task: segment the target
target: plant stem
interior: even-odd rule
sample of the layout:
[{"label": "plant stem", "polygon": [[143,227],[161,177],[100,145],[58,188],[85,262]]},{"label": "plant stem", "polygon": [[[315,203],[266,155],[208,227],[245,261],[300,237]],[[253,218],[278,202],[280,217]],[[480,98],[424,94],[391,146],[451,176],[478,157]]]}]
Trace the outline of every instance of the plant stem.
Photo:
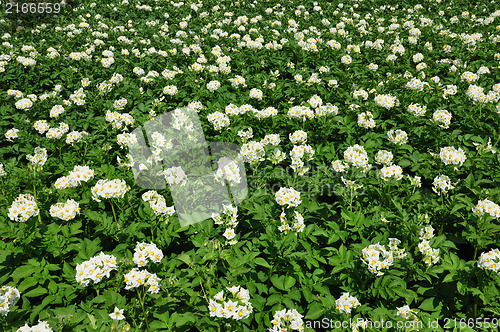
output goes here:
[{"label": "plant stem", "polygon": [[113,214],[115,222],[117,223],[118,229],[119,230],[120,230],[120,226],[116,217],[114,206],[113,202],[111,199],[110,202],[112,209]]},{"label": "plant stem", "polygon": [[147,331],[150,331],[149,325],[146,312],[145,309],[144,303],[145,297],[147,293],[147,292],[144,286],[143,287],[144,294],[142,298],[139,289],[137,289],[137,292],[141,306],[146,324]]},{"label": "plant stem", "polygon": [[[37,204],[38,205],[37,195],[36,190],[36,171],[34,167],[33,170],[33,189],[35,201]],[[38,211],[38,222],[41,226],[42,222],[40,214],[40,208]]]}]

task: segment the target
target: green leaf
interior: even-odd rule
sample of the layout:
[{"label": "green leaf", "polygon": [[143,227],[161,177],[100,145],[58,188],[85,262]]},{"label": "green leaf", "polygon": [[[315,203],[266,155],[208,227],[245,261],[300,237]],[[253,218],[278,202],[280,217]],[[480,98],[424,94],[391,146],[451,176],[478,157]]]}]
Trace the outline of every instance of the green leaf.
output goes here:
[{"label": "green leaf", "polygon": [[34,274],[36,270],[34,268],[32,265],[23,265],[19,267],[11,274],[11,276],[15,282],[20,279],[23,279]]},{"label": "green leaf", "polygon": [[253,260],[255,264],[262,266],[263,266],[270,269],[271,268],[271,264],[270,266],[265,259],[261,257],[258,257]]},{"label": "green leaf", "polygon": [[190,256],[186,253],[182,253],[175,258],[183,262],[189,266],[192,262],[192,260]]},{"label": "green leaf", "polygon": [[280,290],[285,290],[284,283],[285,276],[279,276],[281,277],[276,276],[272,276],[271,279],[272,284],[277,288]]},{"label": "green leaf", "polygon": [[17,288],[20,292],[24,292],[28,289],[38,284],[38,279],[34,277],[28,277],[21,282]]},{"label": "green leaf", "polygon": [[295,278],[291,277],[292,276],[287,276],[284,281],[284,289],[287,290],[291,289],[296,282]]},{"label": "green leaf", "polygon": [[322,304],[318,302],[314,302],[308,307],[309,309],[305,317],[305,319],[308,319],[313,320],[319,318],[323,313],[323,308]]},{"label": "green leaf", "polygon": [[22,296],[26,297],[37,297],[47,293],[47,290],[44,288],[40,286],[38,286],[38,287],[34,289],[29,291]]}]

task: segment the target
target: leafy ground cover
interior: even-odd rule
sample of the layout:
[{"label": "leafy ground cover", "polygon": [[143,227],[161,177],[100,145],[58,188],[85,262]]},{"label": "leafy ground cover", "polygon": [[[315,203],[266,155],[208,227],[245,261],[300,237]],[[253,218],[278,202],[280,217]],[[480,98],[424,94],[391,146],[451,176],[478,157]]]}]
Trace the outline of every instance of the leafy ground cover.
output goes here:
[{"label": "leafy ground cover", "polygon": [[[0,25],[0,237],[0,322],[2,331],[321,331],[496,330],[500,313],[499,189],[500,93],[499,67],[500,13],[497,2],[449,1],[400,1],[390,6],[383,1],[184,1],[110,1],[69,1],[56,16],[38,5],[36,13],[7,14],[4,0]],[[176,192],[199,179],[202,163],[197,154],[189,162],[191,173],[163,159],[176,144],[196,148],[188,139],[171,141],[160,132],[148,133],[147,146],[151,154],[141,159],[132,150],[141,143],[140,127],[170,113],[173,128],[190,131],[198,125],[206,142],[233,143],[242,162],[223,162],[213,155],[207,159],[213,182],[232,191],[229,201],[203,221],[183,225]],[[138,175],[162,169],[152,175],[164,185],[139,186]],[[236,200],[235,185],[245,185],[245,197]]]}]

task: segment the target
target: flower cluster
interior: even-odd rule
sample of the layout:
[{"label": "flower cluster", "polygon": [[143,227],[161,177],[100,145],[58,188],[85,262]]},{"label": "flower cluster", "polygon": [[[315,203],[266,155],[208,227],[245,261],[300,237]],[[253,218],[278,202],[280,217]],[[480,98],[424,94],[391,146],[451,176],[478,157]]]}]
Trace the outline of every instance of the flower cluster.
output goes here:
[{"label": "flower cluster", "polygon": [[354,180],[350,180],[343,177],[345,176],[341,176],[341,180],[344,185],[350,190],[355,191],[359,189],[363,188],[363,185],[361,184],[357,184]]},{"label": "flower cluster", "polygon": [[390,166],[384,166],[380,171],[380,175],[383,181],[390,181],[391,179],[400,180],[402,179],[402,168],[398,165],[392,165]]},{"label": "flower cluster", "polygon": [[67,199],[66,203],[58,203],[54,205],[51,206],[50,210],[50,214],[52,217],[56,217],[62,220],[68,221],[69,220],[74,219],[77,214],[79,215],[80,214],[80,210],[79,203],[72,199]]},{"label": "flower cluster", "polygon": [[39,212],[37,205],[33,196],[29,194],[20,194],[12,204],[9,210],[8,217],[9,215],[10,220],[14,221],[23,222],[27,221],[31,216],[38,216]]},{"label": "flower cluster", "polygon": [[304,160],[308,161],[312,160],[315,152],[310,145],[301,145],[299,146],[295,145],[290,153],[291,161],[292,159],[291,167],[297,174],[301,176],[305,174],[309,169],[309,168],[305,166]]},{"label": "flower cluster", "polygon": [[488,252],[483,252],[480,257],[478,261],[478,267],[487,270],[491,270],[495,272],[500,274],[500,250],[498,249],[493,249]]},{"label": "flower cluster", "polygon": [[60,115],[66,111],[62,105],[56,105],[52,107],[50,111],[50,117],[52,118],[56,118]]},{"label": "flower cluster", "polygon": [[440,195],[441,193],[445,194],[451,189],[455,188],[454,185],[453,186],[449,177],[445,175],[441,175],[436,177],[435,177],[433,182],[433,186],[432,190],[436,193]]},{"label": "flower cluster", "polygon": [[69,175],[64,177],[58,178],[54,184],[57,189],[64,189],[72,187],[76,187],[82,183],[80,182],[88,182],[89,180],[94,178],[94,170],[85,165],[86,166],[74,166],[73,170],[69,172]]},{"label": "flower cluster", "polygon": [[294,132],[292,133],[294,134],[289,134],[289,138],[292,143],[295,144],[302,144],[307,142],[307,134],[305,131],[299,130]]},{"label": "flower cluster", "polygon": [[426,226],[419,230],[418,234],[421,241],[422,240],[431,240],[434,236],[434,229],[433,227],[429,225],[430,226]]},{"label": "flower cluster", "polygon": [[254,88],[252,89],[251,89],[249,93],[249,97],[255,99],[262,100],[263,96],[263,92],[259,89]]},{"label": "flower cluster", "polygon": [[334,116],[338,114],[338,107],[329,103],[328,103],[325,105],[320,106],[315,109],[316,115],[316,117],[321,117],[330,114]]},{"label": "flower cluster", "polygon": [[116,257],[112,255],[108,255],[101,252],[100,254],[91,258],[87,261],[85,261],[77,265],[76,270],[76,280],[80,285],[87,286],[91,280],[96,284],[100,282],[104,276],[105,277],[109,278],[111,271],[117,269]]},{"label": "flower cluster", "polygon": [[335,172],[340,173],[345,172],[349,169],[349,165],[345,162],[341,160],[337,160],[333,161],[331,166]]},{"label": "flower cluster", "polygon": [[492,217],[498,219],[500,218],[500,209],[499,205],[487,199],[483,200],[480,200],[472,210],[475,215],[480,216],[484,215],[486,213],[490,215]]},{"label": "flower cluster", "polygon": [[209,122],[213,125],[215,130],[220,131],[230,125],[230,121],[228,117],[224,114],[218,111],[215,112],[207,116]]},{"label": "flower cluster", "polygon": [[15,107],[20,110],[25,110],[30,108],[33,106],[33,102],[30,99],[26,98],[22,98],[15,103]]},{"label": "flower cluster", "polygon": [[253,138],[253,130],[250,126],[247,130],[239,130],[237,134],[241,138],[243,142],[247,142],[249,139]]},{"label": "flower cluster", "polygon": [[240,86],[246,87],[246,82],[245,78],[239,75],[236,75],[235,78],[229,79],[233,87],[238,88]]},{"label": "flower cluster", "polygon": [[216,91],[221,85],[219,81],[213,80],[215,81],[210,81],[206,86],[209,91],[212,92]]},{"label": "flower cluster", "polygon": [[53,332],[53,329],[49,326],[48,322],[42,321],[39,320],[38,324],[31,327],[30,326],[26,324],[18,329],[16,332]]},{"label": "flower cluster", "polygon": [[300,194],[301,193],[292,188],[289,188],[281,187],[277,193],[276,191],[275,198],[277,203],[282,206],[286,206],[286,208],[295,207],[296,207],[301,204]]},{"label": "flower cluster", "polygon": [[399,101],[396,97],[389,95],[377,95],[374,99],[375,103],[379,106],[384,108],[389,109],[393,108],[395,106],[399,106]]},{"label": "flower cluster", "polygon": [[356,297],[352,296],[351,296],[348,291],[347,293],[343,293],[341,297],[340,298],[336,300],[336,309],[343,313],[351,313],[352,309],[353,309],[361,305],[359,301]]},{"label": "flower cluster", "polygon": [[69,128],[69,126],[65,123],[61,123],[60,122],[59,127],[55,127],[49,128],[46,134],[46,137],[52,139],[60,139],[64,134],[68,132]]},{"label": "flower cluster", "polygon": [[92,189],[92,197],[94,201],[101,202],[100,198],[123,198],[126,193],[131,188],[126,184],[125,180],[117,179],[110,180],[104,179],[100,179]]},{"label": "flower cluster", "polygon": [[407,305],[406,305],[402,307],[397,307],[397,314],[399,317],[400,315],[402,319],[406,320],[411,318],[416,321],[418,321],[418,319],[416,315],[417,313]]},{"label": "flower cluster", "polygon": [[441,160],[445,165],[449,165],[450,164],[462,166],[463,164],[466,160],[466,156],[464,151],[460,148],[457,149],[453,147],[445,147],[440,149],[440,156]]},{"label": "flower cluster", "polygon": [[416,176],[412,177],[409,175],[407,175],[407,179],[410,180],[410,184],[415,187],[421,187],[421,178],[420,176]]},{"label": "flower cluster", "polygon": [[290,108],[287,114],[290,118],[294,118],[303,120],[303,122],[306,118],[308,119],[312,119],[316,116],[315,115],[314,111],[309,107],[305,106],[295,106],[291,108]]},{"label": "flower cluster", "polygon": [[428,240],[422,240],[418,246],[419,251],[424,255],[424,262],[429,266],[436,264],[439,260],[439,249],[435,249],[431,247]]},{"label": "flower cluster", "polygon": [[392,162],[393,156],[392,152],[385,150],[379,150],[376,155],[375,158],[375,162],[378,164],[380,164],[388,166],[392,165]]},{"label": "flower cluster", "polygon": [[389,238],[389,245],[388,243],[389,248],[393,255],[393,258],[398,259],[402,259],[406,257],[407,255],[404,248],[399,248],[398,246],[401,242],[399,239],[395,238]]},{"label": "flower cluster", "polygon": [[142,286],[148,287],[147,291],[153,294],[158,294],[160,289],[159,286],[159,282],[160,280],[155,273],[151,273],[146,270],[142,270],[142,271],[137,268],[134,268],[124,275],[124,281],[126,284],[125,289],[128,290]]},{"label": "flower cluster", "polygon": [[286,159],[286,154],[279,149],[277,148],[272,152],[270,153],[268,158],[266,159],[269,160],[275,165]]},{"label": "flower cluster", "polygon": [[164,178],[168,185],[178,184],[182,186],[186,184],[188,180],[187,176],[183,170],[180,166],[176,166],[167,169],[160,173],[164,176]]},{"label": "flower cluster", "polygon": [[323,101],[322,100],[318,95],[314,95],[308,100],[308,104],[312,107],[316,109],[322,106]]},{"label": "flower cluster", "polygon": [[426,106],[424,106],[417,104],[410,104],[408,108],[408,112],[409,112],[415,116],[424,116],[426,112]]},{"label": "flower cluster", "polygon": [[219,159],[218,164],[218,168],[214,175],[216,180],[217,181],[222,184],[225,184],[225,180],[226,182],[239,184],[241,181],[240,170],[236,161],[224,157]]},{"label": "flower cluster", "polygon": [[451,122],[452,115],[449,111],[442,109],[438,110],[436,110],[433,114],[433,118],[432,120],[437,123],[440,127],[445,129],[449,128],[449,126]]},{"label": "flower cluster", "polygon": [[368,162],[368,156],[363,146],[356,144],[353,146],[351,146],[347,148],[344,152],[344,160],[348,163],[350,163],[357,168],[369,169],[371,166]]},{"label": "flower cluster", "polygon": [[287,219],[285,211],[281,211],[280,218],[281,224],[278,228],[281,232],[285,232],[285,234],[289,231],[298,232],[303,232],[303,231],[305,227],[303,215],[296,211],[294,211],[294,215],[293,220],[289,220]]},{"label": "flower cluster", "polygon": [[117,135],[117,142],[120,147],[120,148],[124,148],[129,147],[135,144],[137,144],[137,138],[135,133],[122,133]]},{"label": "flower cluster", "polygon": [[19,300],[20,296],[20,292],[14,287],[8,286],[2,286],[0,289],[0,315],[7,316],[7,315],[10,310],[11,306],[15,305],[15,303]]},{"label": "flower cluster", "polygon": [[287,310],[286,308],[275,313],[272,322],[272,327],[267,330],[270,332],[275,332],[292,331],[294,330],[299,331],[303,331],[304,329],[302,317],[304,317],[295,309]]},{"label": "flower cluster", "polygon": [[149,202],[150,207],[152,208],[154,212],[157,216],[164,215],[168,216],[172,216],[175,212],[174,206],[168,207],[166,205],[166,201],[164,197],[153,190],[145,192],[142,196],[142,198],[145,202]]},{"label": "flower cluster", "polygon": [[235,239],[236,235],[234,228],[238,225],[237,216],[238,216],[237,211],[237,207],[233,207],[230,203],[229,205],[223,205],[223,216],[213,213],[211,217],[214,221],[216,225],[225,225],[226,229],[223,235],[226,239],[226,244],[235,245],[238,241]]},{"label": "flower cluster", "polygon": [[163,90],[163,93],[168,95],[173,96],[178,93],[178,88],[174,85],[167,85],[169,86],[165,86]]},{"label": "flower cluster", "polygon": [[76,143],[81,142],[84,138],[84,137],[88,136],[88,133],[85,131],[77,132],[79,131],[73,131],[69,133],[68,134],[66,138],[66,143],[69,144],[74,145],[74,143]]},{"label": "flower cluster", "polygon": [[122,127],[126,128],[126,126],[131,125],[133,125],[135,121],[133,117],[130,114],[126,113],[121,114],[117,112],[109,110],[106,113],[106,121],[112,123],[112,128],[122,129]]},{"label": "flower cluster", "polygon": [[398,129],[396,130],[390,130],[387,134],[389,140],[393,143],[397,145],[403,145],[407,143],[408,139],[407,133],[405,131]]},{"label": "flower cluster", "polygon": [[7,140],[11,142],[16,138],[18,138],[18,134],[19,130],[15,128],[11,128],[4,135]]},{"label": "flower cluster", "polygon": [[271,117],[276,116],[278,113],[277,109],[273,107],[268,107],[264,109],[259,111],[260,110],[255,111],[254,114],[256,118],[260,120],[263,119]]},{"label": "flower cluster", "polygon": [[27,155],[26,157],[33,167],[34,166],[43,167],[47,160],[47,151],[45,148],[37,147],[36,149],[35,147],[34,155]]},{"label": "flower cluster", "polygon": [[393,255],[392,251],[385,250],[385,246],[383,246],[378,243],[367,246],[362,251],[362,262],[367,265],[370,272],[380,276],[384,274],[381,270],[386,269],[393,265]]},{"label": "flower cluster", "polygon": [[113,107],[118,110],[123,110],[127,104],[128,102],[126,98],[120,98],[122,99],[115,100],[113,103]]},{"label": "flower cluster", "polygon": [[159,263],[164,257],[163,252],[159,249],[157,247],[154,243],[143,243],[137,242],[133,258],[134,263],[135,263],[140,267],[147,265],[149,259],[150,260],[155,263]]},{"label": "flower cluster", "polygon": [[259,142],[254,141],[250,141],[250,142],[243,144],[240,150],[240,154],[243,158],[245,162],[252,163],[252,164],[264,160],[265,152],[263,144]]},{"label": "flower cluster", "polygon": [[274,146],[278,146],[281,142],[280,135],[278,134],[269,134],[265,136],[260,142],[263,146],[268,146],[266,145],[270,144]]},{"label": "flower cluster", "polygon": [[249,302],[250,298],[249,291],[239,286],[226,287],[231,294],[231,298],[225,297],[223,291],[218,292],[211,300],[210,298],[208,308],[210,313],[210,317],[218,317],[237,320],[248,318],[253,310],[252,304]]}]

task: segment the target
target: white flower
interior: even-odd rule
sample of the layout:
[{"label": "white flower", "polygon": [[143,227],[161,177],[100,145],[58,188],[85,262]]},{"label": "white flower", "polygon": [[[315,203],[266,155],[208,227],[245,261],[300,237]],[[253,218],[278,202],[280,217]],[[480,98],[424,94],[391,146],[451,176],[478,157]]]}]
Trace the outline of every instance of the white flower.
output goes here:
[{"label": "white flower", "polygon": [[351,164],[357,168],[367,168],[371,165],[368,164],[368,156],[365,150],[362,146],[356,144],[353,146],[351,146],[347,148],[344,152],[344,161]]},{"label": "white flower", "polygon": [[265,160],[264,155],[265,157],[265,152],[263,144],[259,142],[254,141],[250,141],[250,142],[243,144],[240,150],[240,154],[243,158],[245,162],[252,163],[256,163],[256,162]]},{"label": "white flower", "polygon": [[411,317],[415,320],[418,320],[416,314],[416,312],[407,305],[405,305],[405,306],[397,308],[397,315],[402,317],[405,321],[406,320]]},{"label": "white flower", "polygon": [[300,198],[300,192],[299,192],[292,188],[288,188],[282,187],[275,195],[276,202],[280,205],[285,207],[285,204],[288,208],[293,207],[297,207],[302,202]]},{"label": "white flower", "polygon": [[100,202],[100,198],[123,198],[126,193],[131,188],[126,184],[125,180],[117,179],[110,180],[104,179],[100,179],[92,189],[92,197],[94,201]]},{"label": "white flower", "polygon": [[349,293],[343,293],[343,294],[340,298],[336,300],[336,309],[340,311],[341,312],[347,313],[351,313],[351,310],[361,305],[361,304],[356,297],[350,296]]},{"label": "white flower", "polygon": [[17,288],[9,286],[2,286],[0,289],[0,316],[7,316],[8,313],[11,307],[12,306],[16,304],[20,297],[20,293],[17,289]]},{"label": "white flower", "polygon": [[500,250],[498,249],[493,249],[488,252],[483,252],[480,257],[478,261],[478,267],[487,270],[491,270],[497,273],[499,273],[500,267]]},{"label": "white flower", "polygon": [[12,142],[15,138],[18,138],[18,134],[19,130],[15,128],[13,128],[9,130],[5,133],[5,136],[7,140]]},{"label": "white flower", "polygon": [[294,144],[299,144],[306,143],[307,141],[307,134],[305,131],[299,130],[297,131],[296,131],[292,134],[289,135],[289,137],[290,141]]},{"label": "white flower", "polygon": [[483,214],[487,213],[492,217],[498,219],[500,218],[500,209],[499,205],[487,199],[483,200],[480,200],[472,210],[475,215],[480,216],[485,215]]},{"label": "white flower", "polygon": [[443,147],[445,148],[441,148],[440,155],[441,160],[445,165],[449,165],[450,164],[462,166],[466,159],[466,156],[464,151],[460,148],[456,149],[453,147]]},{"label": "white flower", "polygon": [[17,109],[24,110],[31,108],[33,106],[33,102],[29,99],[27,98],[23,98],[19,100],[15,103],[15,106]]},{"label": "white flower", "polygon": [[12,204],[8,211],[9,211],[8,215],[10,220],[20,222],[24,222],[28,220],[32,216],[38,216],[39,212],[36,201],[32,195],[28,194],[20,194]]},{"label": "white flower", "polygon": [[224,114],[218,111],[215,112],[207,116],[209,122],[213,125],[215,130],[219,131],[229,126],[230,125],[230,121],[227,115]]},{"label": "white flower", "polygon": [[223,234],[224,237],[228,240],[229,240],[233,239],[236,235],[234,231],[235,230],[231,228],[227,228]]},{"label": "white flower", "polygon": [[362,256],[361,260],[367,265],[369,271],[379,276],[384,274],[381,270],[386,269],[393,265],[393,251],[387,251],[383,245],[382,247],[379,243],[373,244],[375,245],[370,245],[362,250]]},{"label": "white flower", "polygon": [[123,315],[124,309],[120,309],[117,307],[115,307],[114,312],[108,315],[112,318],[112,319],[118,321],[118,320],[122,320],[126,317]]},{"label": "white flower", "polygon": [[163,259],[164,255],[162,251],[153,243],[143,243],[137,242],[134,253],[133,260],[136,264],[140,267],[147,265],[148,261],[150,260],[155,263],[159,262]]},{"label": "white flower", "polygon": [[56,217],[62,220],[68,221],[69,220],[74,219],[77,214],[79,215],[80,214],[80,210],[79,203],[72,199],[67,199],[66,203],[58,203],[54,205],[51,206],[50,210],[50,214],[52,217]]},{"label": "white flower", "polygon": [[284,331],[288,331],[288,327],[292,331],[304,331],[304,324],[302,318],[303,316],[295,309],[288,310],[284,309],[279,311],[275,312],[274,316],[272,322],[271,320],[272,327],[268,329],[269,332]]},{"label": "white flower", "polygon": [[445,175],[441,175],[436,177],[435,176],[433,183],[433,188],[432,188],[434,192],[439,194],[449,192],[447,191],[454,188],[454,187],[451,183],[451,181],[449,177]]},{"label": "white flower", "polygon": [[390,179],[401,180],[402,178],[402,168],[398,165],[393,165],[389,166],[385,166],[380,170],[380,174],[381,178],[385,181],[389,181]]},{"label": "white flower", "polygon": [[116,258],[114,255],[108,255],[101,252],[100,254],[91,258],[87,261],[85,261],[77,265],[76,270],[76,274],[75,278],[78,283],[84,286],[87,286],[91,279],[95,285],[98,283],[105,277],[110,278],[110,272],[117,269]]}]

